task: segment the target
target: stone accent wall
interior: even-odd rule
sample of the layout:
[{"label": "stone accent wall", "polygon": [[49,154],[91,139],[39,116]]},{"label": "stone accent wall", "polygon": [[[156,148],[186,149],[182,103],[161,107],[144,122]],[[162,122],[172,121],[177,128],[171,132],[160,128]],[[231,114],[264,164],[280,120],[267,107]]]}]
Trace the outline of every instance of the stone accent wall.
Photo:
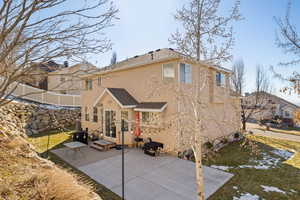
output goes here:
[{"label": "stone accent wall", "polygon": [[10,103],[6,105],[1,107],[0,108],[0,119],[2,122],[1,118],[7,118],[6,121],[10,119],[14,121],[9,122],[8,126],[17,126],[18,129],[24,131],[28,135],[37,134],[46,131],[55,129],[75,126],[76,119],[79,119],[80,115],[80,108],[73,108],[55,107],[40,105],[31,104],[15,103]]}]

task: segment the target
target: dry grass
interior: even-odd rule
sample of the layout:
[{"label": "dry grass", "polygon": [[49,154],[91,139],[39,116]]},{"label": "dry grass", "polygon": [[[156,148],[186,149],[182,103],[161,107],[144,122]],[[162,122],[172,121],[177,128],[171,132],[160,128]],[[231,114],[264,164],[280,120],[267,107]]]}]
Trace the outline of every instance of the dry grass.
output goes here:
[{"label": "dry grass", "polygon": [[45,170],[36,177],[34,186],[35,186],[37,193],[41,200],[50,200],[54,199],[59,200],[66,200],[64,199],[73,200],[88,200],[92,199],[92,194],[90,189],[77,184],[77,180],[74,177],[74,176],[62,170],[56,170],[50,169],[52,170]]},{"label": "dry grass", "polygon": [[78,182],[76,176],[57,167],[53,164],[46,160],[41,159],[37,155],[26,142],[24,139],[18,136],[14,137],[0,137],[0,199],[9,200],[87,200],[96,199],[96,195],[92,191],[92,189]]}]

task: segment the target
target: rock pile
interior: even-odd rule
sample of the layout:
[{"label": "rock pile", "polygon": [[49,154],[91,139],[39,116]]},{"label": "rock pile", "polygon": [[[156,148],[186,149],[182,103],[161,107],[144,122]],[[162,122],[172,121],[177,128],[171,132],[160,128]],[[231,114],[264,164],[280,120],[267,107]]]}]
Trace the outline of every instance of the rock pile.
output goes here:
[{"label": "rock pile", "polygon": [[75,126],[76,119],[78,119],[80,115],[80,109],[78,108],[70,109],[62,107],[58,108],[53,108],[45,107],[33,104],[11,103],[0,107],[0,120],[3,122],[1,119],[7,119],[4,121],[12,122],[7,124],[8,128],[9,126],[18,127],[20,131],[24,130],[27,135],[37,134],[45,131],[55,129],[68,127]]}]

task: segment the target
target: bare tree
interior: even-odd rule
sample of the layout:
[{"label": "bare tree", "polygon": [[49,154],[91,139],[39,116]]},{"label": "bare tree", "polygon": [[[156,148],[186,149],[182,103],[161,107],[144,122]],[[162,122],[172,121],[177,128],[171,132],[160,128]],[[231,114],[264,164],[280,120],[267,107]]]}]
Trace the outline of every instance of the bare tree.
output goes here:
[{"label": "bare tree", "polygon": [[256,68],[256,75],[254,92],[252,94],[243,97],[244,79],[244,66],[243,62],[238,61],[240,62],[235,63],[234,67],[233,68],[234,75],[233,76],[233,80],[234,91],[241,97],[241,113],[242,129],[246,131],[246,123],[253,115],[258,114],[262,114],[263,112],[267,107],[269,102],[267,101],[268,93],[270,90],[270,82],[266,72],[263,68],[262,66],[258,65]]},{"label": "bare tree", "polygon": [[70,6],[71,0],[49,0],[45,1],[29,0],[21,0],[19,1],[7,0],[0,3],[0,79],[0,105],[4,103],[6,98],[11,95],[18,85],[12,83],[21,82],[25,79],[36,76],[35,72],[37,66],[33,63],[46,63],[51,60],[56,59],[63,59],[67,58],[74,61],[84,60],[86,55],[93,53],[101,53],[105,52],[111,48],[111,42],[105,35],[105,30],[112,25],[118,11],[112,3],[108,0],[86,1],[76,1],[76,5]]},{"label": "bare tree", "polygon": [[117,53],[115,52],[113,52],[111,60],[111,63],[110,64],[112,65],[117,63]]},{"label": "bare tree", "polygon": [[242,19],[239,10],[241,1],[237,0],[230,11],[228,16],[223,16],[219,15],[221,0],[190,0],[188,5],[177,11],[175,19],[183,24],[183,29],[182,33],[178,30],[173,34],[172,34],[169,40],[171,44],[175,45],[178,51],[191,57],[213,64],[218,64],[229,61],[232,57],[231,52],[232,46],[234,45],[233,28],[232,23]]},{"label": "bare tree", "polygon": [[243,60],[238,60],[238,61],[234,63],[232,71],[233,71],[232,78],[232,82],[234,90],[239,96],[241,96],[243,95],[243,91],[245,84],[245,69]]},{"label": "bare tree", "polygon": [[[285,16],[280,18],[275,18],[275,20],[279,29],[277,34],[276,41],[277,46],[282,49],[285,54],[290,55],[290,60],[286,61],[279,62],[279,66],[294,66],[300,63],[300,36],[299,29],[298,31],[296,25],[291,22],[291,17],[292,1],[289,1],[287,7]],[[294,91],[299,94],[300,94],[300,75],[298,71],[294,71],[291,75],[281,74],[277,73],[272,66],[272,69],[276,77],[282,80],[284,80],[290,83],[291,83],[291,85],[287,87],[282,88],[283,93],[284,92],[290,92]]]}]

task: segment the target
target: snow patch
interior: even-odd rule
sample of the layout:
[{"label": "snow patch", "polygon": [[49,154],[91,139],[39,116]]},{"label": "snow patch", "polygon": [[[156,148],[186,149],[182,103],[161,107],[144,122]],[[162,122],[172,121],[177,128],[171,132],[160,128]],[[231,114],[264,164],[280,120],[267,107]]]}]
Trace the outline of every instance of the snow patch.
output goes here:
[{"label": "snow patch", "polygon": [[221,170],[225,171],[229,171],[227,170],[233,167],[223,166],[211,165],[210,167]]},{"label": "snow patch", "polygon": [[254,165],[242,165],[238,167],[240,168],[249,168],[262,169],[266,169],[275,168],[280,162],[280,158],[275,158],[265,153],[263,153],[263,157],[262,160],[252,160],[250,161],[254,163]]},{"label": "snow patch", "polygon": [[276,192],[286,194],[286,192],[282,190],[280,190],[280,189],[276,187],[270,186],[261,185],[261,186],[265,192]]},{"label": "snow patch", "polygon": [[295,193],[296,193],[298,192],[293,189],[291,189],[290,192]]},{"label": "snow patch", "polygon": [[233,197],[233,200],[260,200],[261,198],[257,195],[253,195],[249,193],[244,193],[239,197]]},{"label": "snow patch", "polygon": [[293,156],[294,154],[295,153],[285,150],[278,149],[271,151],[271,152],[285,159],[286,160],[287,160]]}]

